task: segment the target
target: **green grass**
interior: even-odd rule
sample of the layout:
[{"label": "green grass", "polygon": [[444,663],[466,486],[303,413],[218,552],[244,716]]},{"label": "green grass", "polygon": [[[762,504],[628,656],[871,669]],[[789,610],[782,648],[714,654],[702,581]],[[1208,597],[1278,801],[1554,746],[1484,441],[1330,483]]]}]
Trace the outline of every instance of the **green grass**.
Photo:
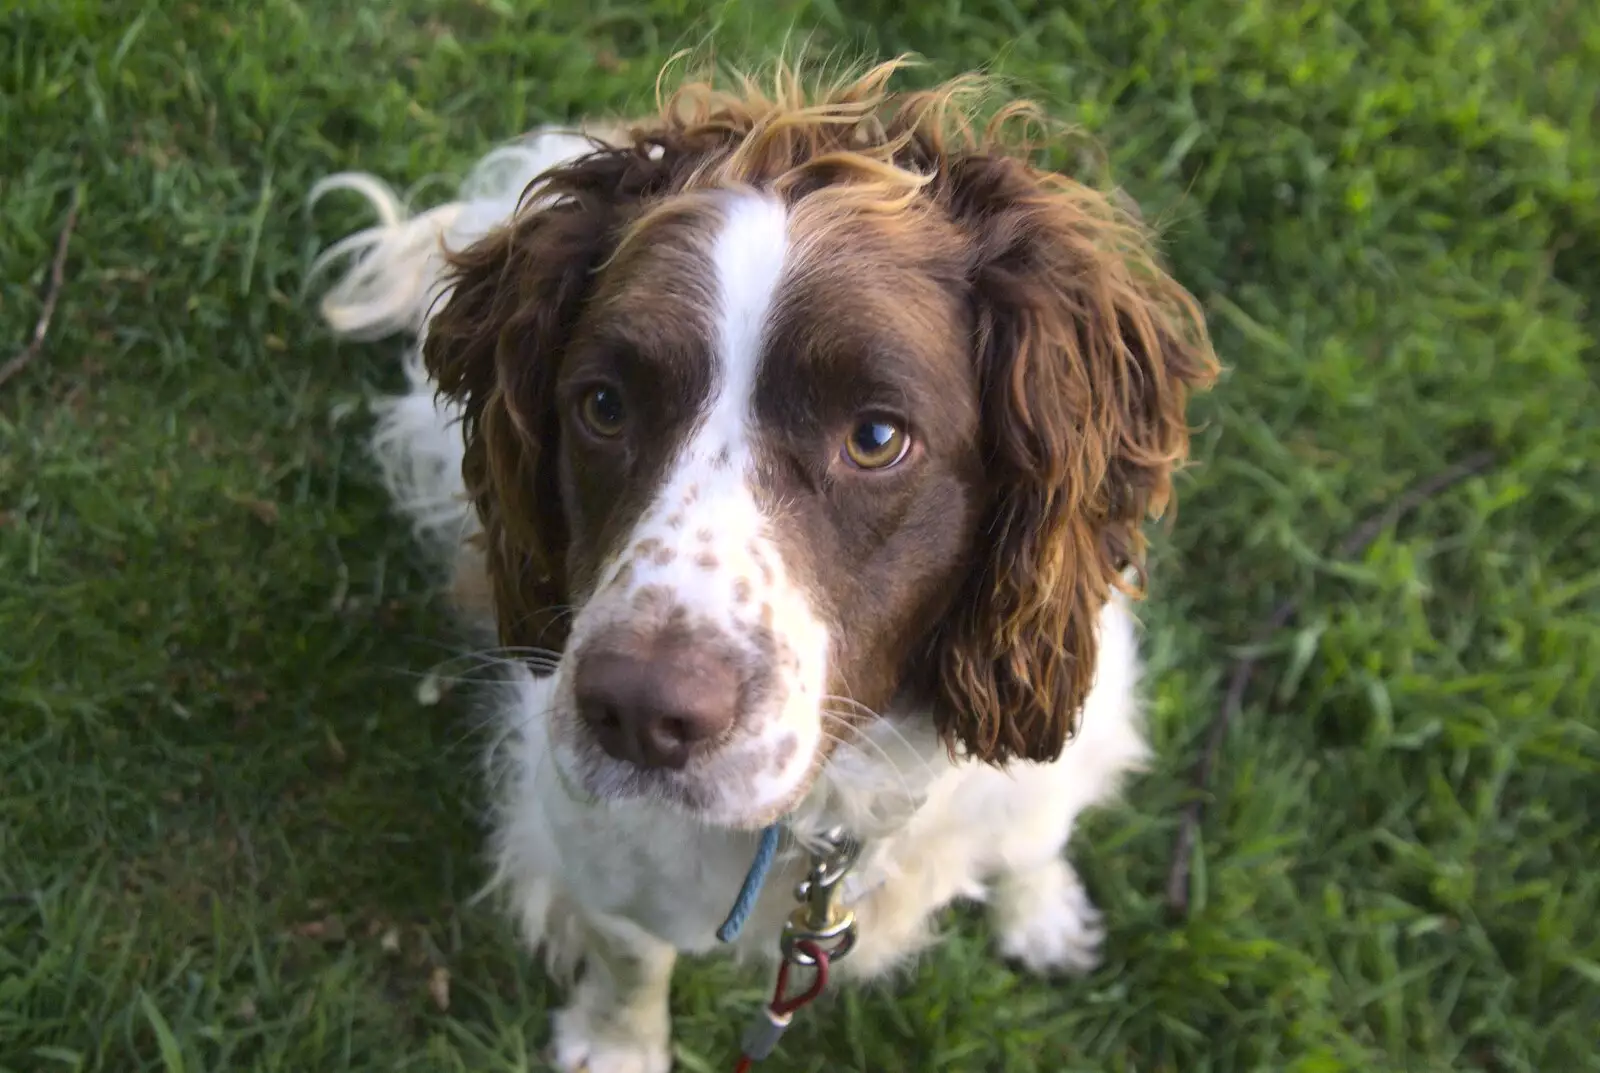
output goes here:
[{"label": "green grass", "polygon": [[[1104,141],[1126,187],[1165,225],[1176,270],[1206,303],[1230,375],[1195,411],[1206,424],[1176,530],[1159,540],[1149,637],[1160,770],[1084,833],[1078,857],[1112,924],[1107,968],[1081,983],[1037,984],[989,959],[977,920],[953,915],[949,942],[895,988],[839,996],[799,1022],[766,1070],[1175,1071],[1600,1071],[1600,384],[1600,8],[1567,0],[1358,3],[1353,0],[951,0],[899,8],[885,0],[743,3],[707,16],[683,0],[362,0],[345,4],[24,0],[0,16],[0,361],[31,334],[52,249],[74,187],[84,200],[46,353],[0,391],[0,1070],[537,1070],[550,992],[499,920],[466,902],[480,880],[475,714],[465,701],[419,707],[416,676],[453,651],[430,581],[382,502],[361,452],[364,394],[397,381],[393,346],[335,346],[317,326],[304,290],[313,249],[355,219],[303,212],[310,182],[335,168],[365,167],[407,182],[455,175],[487,144],[536,123],[644,103],[660,59],[713,30],[724,58],[760,58],[794,29],[853,53],[922,52],[939,74],[990,64]],[[1193,919],[1169,922],[1160,899],[1185,778],[1232,658],[1278,601],[1301,601],[1298,624],[1270,643],[1256,688],[1221,757],[1195,872]],[[724,1070],[762,981],[703,964],[680,974],[673,998],[683,1070]],[[1340,536],[1407,484],[1485,446],[1499,464],[1427,505],[1350,564],[1332,561]],[[453,984],[447,1012],[429,997],[440,968]]]}]

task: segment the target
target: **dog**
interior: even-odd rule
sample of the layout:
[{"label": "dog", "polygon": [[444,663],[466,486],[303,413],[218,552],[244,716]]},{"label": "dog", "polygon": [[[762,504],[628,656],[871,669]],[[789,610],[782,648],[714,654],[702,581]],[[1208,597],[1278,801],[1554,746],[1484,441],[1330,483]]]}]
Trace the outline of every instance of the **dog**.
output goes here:
[{"label": "dog", "polygon": [[[324,253],[347,264],[320,307],[333,333],[350,338],[408,337],[407,391],[381,402],[371,445],[387,490],[438,561],[465,623],[495,636],[515,663],[494,694],[492,883],[566,995],[553,1020],[552,1061],[564,1071],[659,1073],[670,1068],[669,978],[680,953],[777,958],[798,883],[830,847],[855,846],[855,863],[835,891],[855,930],[835,974],[869,980],[903,965],[932,940],[938,911],[960,899],[987,903],[1001,954],[1036,972],[1090,970],[1099,958],[1103,923],[1064,852],[1078,814],[1113,798],[1150,755],[1139,720],[1139,655],[1131,601],[1144,594],[1144,520],[1162,514],[1189,449],[1188,396],[1212,385],[1219,369],[1198,303],[1162,266],[1147,228],[1121,201],[1036,163],[1037,109],[1010,102],[981,125],[987,83],[973,76],[917,92],[891,89],[900,60],[821,80],[780,63],[770,78],[682,79],[645,121],[538,130],[485,156],[454,200],[413,216],[377,177],[345,172],[317,187],[361,192],[381,218]],[[775,830],[769,880],[731,938],[724,918]]]}]

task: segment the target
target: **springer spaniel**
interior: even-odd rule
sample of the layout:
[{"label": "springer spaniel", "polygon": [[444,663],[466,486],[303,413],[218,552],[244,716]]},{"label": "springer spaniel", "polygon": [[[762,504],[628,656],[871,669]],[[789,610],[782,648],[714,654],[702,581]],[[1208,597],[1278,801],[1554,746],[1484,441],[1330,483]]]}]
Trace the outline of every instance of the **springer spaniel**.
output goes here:
[{"label": "springer spaniel", "polygon": [[[622,128],[538,132],[486,156],[455,201],[411,217],[377,178],[343,173],[319,186],[362,191],[382,220],[324,254],[355,257],[321,307],[332,330],[347,337],[415,336],[408,392],[383,404],[373,446],[394,502],[453,574],[458,606],[517,658],[499,703],[493,881],[569,996],[553,1023],[555,1065],[591,1073],[659,1073],[670,1068],[668,982],[676,956],[719,949],[773,959],[812,851],[844,831],[861,855],[837,892],[858,926],[840,973],[863,978],[888,971],[929,942],[936,912],[958,898],[987,901],[1001,952],[1037,972],[1092,968],[1103,933],[1099,916],[1063,852],[1079,812],[1107,800],[1148,755],[1138,720],[1136,629],[1127,602],[1142,586],[1143,519],[1160,514],[1189,443],[1185,400],[1218,372],[1198,305],[1160,266],[1142,226],[1113,199],[1032,163],[1010,120],[1038,118],[1022,104],[977,127],[972,78],[920,93],[888,89],[897,61],[816,89],[782,66],[769,85],[684,83],[649,120]],[[719,941],[719,928],[774,823],[785,833],[768,882],[736,939]]]}]

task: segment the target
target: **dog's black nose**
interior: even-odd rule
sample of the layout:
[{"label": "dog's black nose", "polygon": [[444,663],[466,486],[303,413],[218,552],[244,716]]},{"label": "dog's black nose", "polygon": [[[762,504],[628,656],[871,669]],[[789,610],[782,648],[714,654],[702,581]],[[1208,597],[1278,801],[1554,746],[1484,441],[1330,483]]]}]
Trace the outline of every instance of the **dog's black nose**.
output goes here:
[{"label": "dog's black nose", "polygon": [[643,654],[603,648],[582,654],[576,669],[575,691],[578,714],[607,754],[643,768],[682,769],[696,753],[711,747],[734,726],[739,700],[741,679],[731,658],[705,650],[684,651],[675,645]]}]

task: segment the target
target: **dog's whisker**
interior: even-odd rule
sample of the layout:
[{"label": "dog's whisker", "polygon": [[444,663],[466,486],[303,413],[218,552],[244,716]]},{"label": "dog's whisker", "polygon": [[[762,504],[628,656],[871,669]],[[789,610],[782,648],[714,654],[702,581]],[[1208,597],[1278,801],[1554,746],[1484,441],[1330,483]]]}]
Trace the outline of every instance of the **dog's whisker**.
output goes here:
[{"label": "dog's whisker", "polygon": [[433,671],[419,671],[407,668],[386,668],[386,673],[397,677],[415,680],[419,682],[432,682],[451,686],[484,683],[485,677],[471,672],[451,675],[443,674]]},{"label": "dog's whisker", "polygon": [[464,663],[474,666],[516,666],[523,665],[553,667],[560,663],[561,655],[548,650],[534,648],[518,649],[509,647],[480,649],[462,652],[433,666],[437,670]]},{"label": "dog's whisker", "polygon": [[485,656],[510,659],[538,658],[553,661],[559,661],[563,654],[559,651],[542,647],[505,645],[470,649],[459,651],[454,658]]},{"label": "dog's whisker", "polygon": [[[915,759],[925,772],[931,770],[928,761],[894,721],[884,717],[868,706],[851,698],[833,694],[824,694],[823,701],[824,706],[842,702],[849,705],[852,711],[844,714],[848,722],[848,715],[861,714],[867,717],[868,724],[873,732],[881,732],[891,735],[903,745],[908,756]],[[866,733],[852,723],[852,728],[863,737],[867,737]],[[882,743],[873,742],[883,749]],[[837,717],[842,713],[832,713]]]},{"label": "dog's whisker", "polygon": [[542,620],[545,626],[554,626],[566,618],[577,614],[578,608],[572,605],[562,604],[560,605],[550,605],[524,613],[516,619],[514,626],[521,627]]},{"label": "dog's whisker", "polygon": [[492,727],[496,735],[491,751],[496,752],[505,746],[506,742],[526,733],[536,724],[545,719],[556,710],[553,704],[530,712],[520,712],[515,720],[509,721],[490,720],[489,722],[499,724]]},{"label": "dog's whisker", "polygon": [[[508,658],[484,655],[470,657],[462,657],[458,660],[439,664],[424,673],[439,675],[446,675],[447,671],[453,669],[463,674],[474,674],[490,668],[506,668],[513,669],[526,667],[536,670],[553,670],[559,667],[559,661],[539,657],[521,658]],[[452,668],[451,662],[463,665]]]},{"label": "dog's whisker", "polygon": [[[830,719],[847,730],[851,738],[863,751],[868,748],[874,750],[881,760],[904,779],[908,774],[902,766],[901,761],[883,742],[878,741],[860,727],[847,721],[840,712],[825,708],[822,713],[825,721]],[[924,775],[932,772],[927,759],[919,754],[896,728],[881,720],[873,724],[874,729],[885,729],[895,734],[906,746],[906,756],[917,764]]]},{"label": "dog's whisker", "polygon": [[488,667],[511,667],[528,666],[542,668],[554,668],[560,664],[558,659],[542,655],[514,656],[503,656],[488,652],[472,652],[452,657],[434,664],[427,671],[418,671],[414,668],[394,667],[390,669],[397,673],[430,674],[444,675],[453,670],[469,673]]},{"label": "dog's whisker", "polygon": [[882,717],[877,711],[869,706],[849,696],[832,693],[824,693],[821,698],[823,703],[842,704],[849,706],[852,710],[874,719]]},{"label": "dog's whisker", "polygon": [[[833,693],[825,693],[822,698],[823,705],[836,704],[843,704],[848,706],[850,710],[847,714],[862,717],[859,721],[868,724],[875,730],[881,730],[894,736],[903,744],[910,755],[918,759],[924,770],[928,769],[927,759],[923,758],[916,747],[893,722],[871,707],[848,695]],[[845,683],[848,688],[848,680]]]},{"label": "dog's whisker", "polygon": [[434,637],[407,634],[407,640],[431,648],[441,650],[448,653],[448,658],[480,652],[496,652],[500,651],[511,652],[524,650],[543,653],[555,657],[560,655],[558,651],[530,646],[505,645],[481,646],[464,646]]},{"label": "dog's whisker", "polygon": [[[848,738],[829,729],[828,719],[839,720],[838,713],[824,709],[821,713],[823,718],[821,733],[838,747],[856,752],[869,762],[873,762],[873,754],[866,747],[870,746],[898,784],[900,791],[909,800],[914,800],[916,796],[906,772],[901,768],[898,762],[881,744],[863,736],[841,722],[849,734]],[[830,777],[835,773],[829,772]],[[828,770],[824,764],[824,771]]]}]

